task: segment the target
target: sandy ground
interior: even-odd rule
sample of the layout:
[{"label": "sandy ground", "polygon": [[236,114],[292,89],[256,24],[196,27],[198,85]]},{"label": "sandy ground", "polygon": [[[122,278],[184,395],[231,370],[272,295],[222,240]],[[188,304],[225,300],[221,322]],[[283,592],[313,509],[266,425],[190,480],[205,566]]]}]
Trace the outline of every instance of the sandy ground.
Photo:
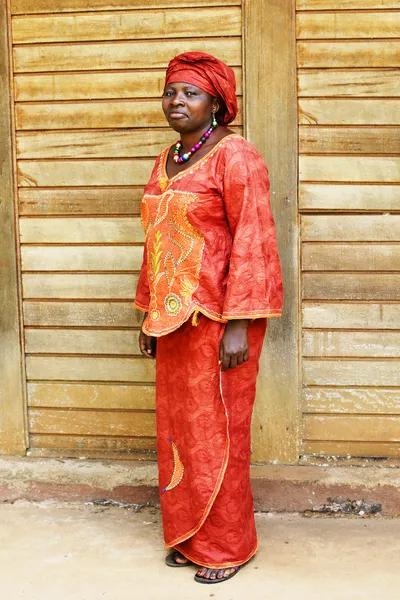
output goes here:
[{"label": "sandy ground", "polygon": [[268,600],[400,600],[400,519],[311,517],[288,514],[257,514],[257,521],[261,549],[256,557],[230,581],[215,585],[200,585],[193,581],[194,567],[173,570],[164,565],[164,552],[159,511],[147,508],[141,510],[80,504],[42,503],[19,501],[13,504],[0,504],[0,600],[196,600],[212,598],[216,600]]}]

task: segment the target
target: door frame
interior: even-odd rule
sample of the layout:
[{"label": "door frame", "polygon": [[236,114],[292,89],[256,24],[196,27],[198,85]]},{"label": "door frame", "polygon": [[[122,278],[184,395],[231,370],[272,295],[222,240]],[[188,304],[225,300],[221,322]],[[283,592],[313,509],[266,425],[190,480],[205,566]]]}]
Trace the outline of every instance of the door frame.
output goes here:
[{"label": "door frame", "polygon": [[253,462],[272,462],[289,463],[298,462],[300,455],[300,418],[299,317],[299,231],[297,202],[298,172],[296,56],[295,0],[243,0],[243,59],[245,92],[244,113],[245,137],[256,146],[263,156],[269,168],[271,183],[271,203],[277,227],[278,242],[284,282],[284,309],[282,319],[269,319],[268,330],[261,359],[257,394],[253,422]]},{"label": "door frame", "polygon": [[17,235],[16,182],[14,147],[12,69],[11,60],[10,22],[8,1],[0,4],[0,77],[1,81],[0,92],[0,174],[0,221],[2,225],[2,232],[0,238],[0,406],[0,454],[11,455],[25,454],[28,442],[26,414],[25,371],[23,344],[21,286],[20,278],[18,242]]}]

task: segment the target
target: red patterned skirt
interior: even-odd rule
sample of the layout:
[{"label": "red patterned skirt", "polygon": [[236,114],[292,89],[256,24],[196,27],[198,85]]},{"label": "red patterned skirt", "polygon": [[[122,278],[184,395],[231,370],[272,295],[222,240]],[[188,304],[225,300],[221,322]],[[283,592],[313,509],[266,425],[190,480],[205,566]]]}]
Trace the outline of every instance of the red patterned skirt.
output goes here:
[{"label": "red patterned skirt", "polygon": [[250,359],[242,365],[222,374],[219,362],[219,347],[225,326],[201,315],[197,328],[188,321],[177,330],[157,340],[157,430],[160,492],[165,544],[176,549],[196,564],[212,568],[221,568],[240,565],[249,560],[258,549],[249,472],[250,466],[250,429],[259,360],[266,328],[266,319],[257,319],[249,324]]}]

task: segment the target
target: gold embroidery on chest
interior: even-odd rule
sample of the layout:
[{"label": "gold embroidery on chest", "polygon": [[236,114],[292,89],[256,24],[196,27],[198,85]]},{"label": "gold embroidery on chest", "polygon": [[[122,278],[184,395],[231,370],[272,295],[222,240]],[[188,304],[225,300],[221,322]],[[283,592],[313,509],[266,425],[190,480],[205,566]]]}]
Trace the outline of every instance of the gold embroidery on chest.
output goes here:
[{"label": "gold embroidery on chest", "polygon": [[[199,275],[204,245],[204,236],[196,230],[188,220],[187,213],[189,206],[198,199],[195,194],[174,190],[168,190],[160,196],[147,195],[143,198],[142,209],[142,220],[146,235],[149,268],[148,272],[151,301],[149,315],[150,321],[164,321],[164,318],[177,317],[190,304],[193,294],[198,286]],[[160,327],[165,323],[159,322]]]}]

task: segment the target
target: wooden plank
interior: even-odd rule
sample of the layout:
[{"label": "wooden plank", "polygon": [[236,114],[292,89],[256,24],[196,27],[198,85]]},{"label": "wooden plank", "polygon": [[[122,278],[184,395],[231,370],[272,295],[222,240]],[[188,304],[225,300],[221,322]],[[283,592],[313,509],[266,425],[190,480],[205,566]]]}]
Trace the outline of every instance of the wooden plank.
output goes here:
[{"label": "wooden plank", "polygon": [[338,67],[342,68],[373,67],[396,67],[400,65],[400,44],[397,40],[371,41],[347,41],[343,41],[305,42],[298,42],[297,47],[298,66],[301,68],[309,67],[316,68],[331,68]]},{"label": "wooden plank", "polygon": [[324,69],[318,70],[314,69],[298,71],[298,97],[310,96],[314,97],[318,96],[353,97],[396,97],[400,96],[400,82],[397,69],[353,69],[346,70]]},{"label": "wooden plank", "polygon": [[[82,12],[104,10],[143,9],[148,8],[149,3],[142,0],[35,0],[34,5],[31,0],[12,0],[11,11],[13,15],[22,14],[27,14],[67,12]],[[153,0],[151,4],[153,9],[168,8],[179,8],[188,7],[192,8],[206,6],[220,6],[222,0]],[[224,6],[241,6],[241,0],[225,0]]]},{"label": "wooden plank", "polygon": [[[109,357],[105,358],[95,357],[76,357],[26,356],[27,380],[50,380],[81,381],[108,381],[153,383],[155,379],[155,361],[145,358],[125,358]],[[81,433],[89,434],[89,431],[85,430]],[[134,420],[130,414],[130,421]]]},{"label": "wooden plank", "polygon": [[21,216],[28,215],[44,215],[48,216],[61,215],[105,215],[110,214],[119,215],[140,215],[143,187],[129,188],[102,187],[96,188],[76,189],[72,188],[50,189],[25,188],[19,189],[19,212]]},{"label": "wooden plank", "polygon": [[140,217],[109,217],[81,218],[20,218],[19,222],[21,243],[35,243],[39,244],[56,243],[60,244],[65,243],[144,243],[144,236]]},{"label": "wooden plank", "polygon": [[400,187],[399,185],[339,184],[322,184],[300,183],[299,188],[299,204],[300,210],[337,210],[342,212],[351,211],[400,211]]},{"label": "wooden plank", "polygon": [[139,347],[139,332],[130,330],[97,330],[77,329],[69,330],[51,329],[48,328],[44,329],[25,329],[25,349],[28,354],[55,354],[128,355],[132,356],[141,355]]},{"label": "wooden plank", "polygon": [[201,8],[180,8],[178,12],[174,9],[164,10],[143,10],[85,14],[65,15],[60,14],[48,15],[45,19],[41,16],[16,16],[13,20],[12,36],[14,44],[23,44],[34,43],[121,40],[142,40],[178,38],[183,38],[237,36],[241,36],[241,7],[226,7],[220,6],[216,8],[211,7]]},{"label": "wooden plank", "polygon": [[304,154],[367,154],[371,155],[388,154],[395,154],[399,152],[400,148],[400,127],[339,127],[317,127],[313,126],[299,126],[299,153]]},{"label": "wooden plank", "polygon": [[21,248],[22,271],[29,271],[137,271],[141,268],[143,253],[143,247],[139,246],[25,246]]},{"label": "wooden plank", "polygon": [[133,299],[135,296],[137,283],[139,275],[133,274],[118,274],[114,273],[106,274],[90,274],[86,273],[74,274],[49,274],[39,273],[37,274],[24,274],[22,278],[24,299],[36,298],[45,299],[63,299],[67,298],[84,299]]},{"label": "wooden plank", "polygon": [[93,160],[25,161],[18,161],[18,186],[23,187],[56,187],[84,186],[145,185],[151,174],[154,164],[154,160],[142,159]]},{"label": "wooden plank", "polygon": [[336,388],[304,388],[303,393],[303,411],[307,413],[344,413],[400,414],[400,389],[378,388]]},{"label": "wooden plank", "polygon": [[395,38],[400,37],[400,29],[399,20],[396,15],[390,12],[384,12],[376,10],[368,12],[352,11],[344,12],[339,10],[334,12],[324,13],[311,12],[301,13],[297,14],[296,27],[297,39],[340,39],[363,38],[371,39],[376,38]]},{"label": "wooden plank", "polygon": [[[53,450],[55,459],[67,456],[78,457],[83,455],[88,458],[104,458],[115,459],[114,453],[120,452],[133,455],[132,458],[137,459],[154,459],[156,448],[156,437],[122,437],[74,435],[30,434],[30,456],[36,456],[39,454],[34,452],[35,449],[46,449]],[[142,456],[136,456],[136,454],[142,451]]]},{"label": "wooden plank", "polygon": [[[299,10],[349,10],[353,9],[357,10],[368,9],[400,9],[400,0],[296,0],[296,9]],[[26,3],[29,0],[25,0]]]},{"label": "wooden plank", "polygon": [[[75,129],[104,128],[105,123],[109,129],[165,127],[166,121],[161,106],[160,100],[144,100],[93,101],[38,103],[20,103],[16,105],[16,113],[17,129],[22,130]],[[242,121],[240,99],[238,99],[239,112],[234,122],[235,125],[240,125]],[[154,156],[156,156],[158,146],[154,146]]]},{"label": "wooden plank", "polygon": [[328,440],[336,441],[340,440],[349,441],[384,442],[400,442],[400,416],[382,415],[378,416],[360,415],[355,416],[341,415],[306,415],[304,421],[305,430],[304,435],[305,439],[310,440]]},{"label": "wooden plank", "polygon": [[400,120],[398,105],[397,99],[359,99],[355,98],[349,99],[311,99],[299,98],[299,123],[303,125],[370,125],[374,126],[383,125],[400,125]]},{"label": "wooden plank", "polygon": [[[121,158],[130,157],[134,158],[155,157],[166,147],[176,142],[177,134],[171,130],[154,128],[150,130],[137,129],[133,130],[118,130],[68,131],[61,134],[57,131],[29,132],[19,132],[17,136],[17,155],[18,159],[47,158]],[[235,132],[241,134],[243,129],[239,127],[232,127]]]},{"label": "wooden plank", "polygon": [[[319,360],[303,359],[303,384],[306,386],[310,385],[321,386],[367,386],[400,387],[400,362],[391,360]],[[386,441],[390,438],[384,438],[380,441]],[[327,439],[321,436],[319,439]]]},{"label": "wooden plank", "polygon": [[303,215],[301,218],[302,241],[361,241],[365,242],[372,241],[380,242],[389,241],[393,242],[400,241],[400,215],[360,215],[355,218],[350,215]]},{"label": "wooden plank", "polygon": [[302,269],[305,271],[400,271],[400,245],[386,244],[370,244],[366,243],[354,244],[327,244],[305,243],[302,248]]},{"label": "wooden plank", "polygon": [[[297,211],[297,132],[295,18],[294,3],[282,0],[244,2],[244,47],[246,82],[245,106],[246,138],[254,144],[262,154],[270,169],[272,186],[271,195],[277,226],[277,235],[284,275],[286,306],[282,320],[271,319],[260,363],[260,371],[252,433],[253,447],[252,461],[261,462],[293,462],[298,460],[299,453],[298,366],[298,242]],[[274,427],[266,427],[264,423],[274,423]]]},{"label": "wooden plank", "polygon": [[[309,357],[400,357],[400,332],[376,331],[319,331],[307,330],[303,332],[303,342],[302,351],[304,356]],[[398,395],[399,413],[400,411],[400,395]]]},{"label": "wooden plank", "polygon": [[379,274],[375,273],[371,274],[363,273],[303,273],[302,282],[302,287],[303,299],[314,300],[342,300],[387,301],[398,301],[400,294],[400,274]]},{"label": "wooden plank", "polygon": [[[15,73],[28,72],[48,72],[126,69],[131,70],[134,64],[135,69],[165,68],[172,57],[183,52],[194,51],[204,51],[205,44],[204,39],[179,39],[175,40],[157,40],[92,43],[86,44],[53,44],[18,46],[14,47],[14,67]],[[242,59],[241,52],[241,38],[236,36],[231,38],[207,38],[207,52],[219,58],[231,66],[241,66]]]},{"label": "wooden plank", "polygon": [[[165,76],[165,69],[146,71],[112,71],[80,73],[52,73],[40,75],[33,75],[25,74],[16,76],[14,93],[16,101],[93,100],[97,99],[150,98],[160,98],[164,88]],[[237,94],[242,95],[242,70],[239,66],[234,68],[237,84]]]},{"label": "wooden plank", "polygon": [[400,157],[345,156],[299,156],[299,174],[300,180],[307,181],[314,181],[373,182],[382,183],[382,182],[395,183],[400,182]]},{"label": "wooden plank", "polygon": [[73,302],[46,302],[24,301],[24,320],[25,326],[49,326],[72,327],[106,327],[110,328],[123,327],[136,327],[140,326],[143,320],[143,314],[135,310],[131,302],[81,302],[77,301]]},{"label": "wooden plank", "polygon": [[16,113],[17,129],[24,130],[103,128],[105,123],[109,129],[122,128],[135,128],[161,127],[166,126],[166,121],[161,109],[160,100],[123,100],[119,101],[86,101],[62,103],[58,102],[48,103],[21,103],[16,105]]},{"label": "wooden plank", "polygon": [[155,414],[141,412],[139,413],[110,411],[104,411],[49,409],[30,408],[28,412],[30,431],[35,434],[62,434],[111,436],[155,436]]},{"label": "wooden plank", "polygon": [[338,302],[336,303],[312,303],[303,305],[303,327],[310,328],[322,328],[333,329],[340,328],[367,329],[400,329],[400,305],[396,304],[348,303]]},{"label": "wooden plank", "polygon": [[117,130],[69,131],[61,133],[57,131],[33,132],[19,132],[17,136],[17,159],[58,158],[108,158],[129,157],[133,158],[156,157],[166,147],[176,142],[177,133],[166,129],[153,129],[149,130],[138,129],[134,130]]},{"label": "wooden plank", "polygon": [[[111,460],[119,461],[123,460],[130,461],[151,461],[156,462],[157,458],[156,451],[151,449],[146,449],[140,450],[130,449],[118,451],[95,449],[91,450],[67,449],[54,448],[56,449],[38,448],[31,446],[29,456],[33,458],[49,459],[47,458],[64,459],[72,458],[75,459],[82,459]],[[65,437],[63,436],[55,436],[58,437]]]},{"label": "wooden plank", "polygon": [[400,457],[400,443],[370,442],[358,442],[348,441],[344,442],[336,441],[305,441],[303,447],[304,453],[317,456],[337,456],[371,457],[383,458],[386,457]]},{"label": "wooden plank", "polygon": [[30,407],[65,408],[102,410],[128,410],[132,409],[139,410],[155,410],[155,387],[139,385],[87,384],[51,383],[30,382],[28,386],[28,403]]},{"label": "wooden plank", "polygon": [[21,346],[21,312],[16,251],[17,235],[15,229],[14,194],[14,167],[12,133],[13,123],[10,102],[12,96],[10,55],[8,35],[10,24],[6,3],[2,2],[0,6],[0,150],[0,220],[1,224],[0,247],[0,306],[0,330],[1,334],[0,359],[0,454],[24,454],[28,443],[25,431],[25,390],[23,358]]}]

